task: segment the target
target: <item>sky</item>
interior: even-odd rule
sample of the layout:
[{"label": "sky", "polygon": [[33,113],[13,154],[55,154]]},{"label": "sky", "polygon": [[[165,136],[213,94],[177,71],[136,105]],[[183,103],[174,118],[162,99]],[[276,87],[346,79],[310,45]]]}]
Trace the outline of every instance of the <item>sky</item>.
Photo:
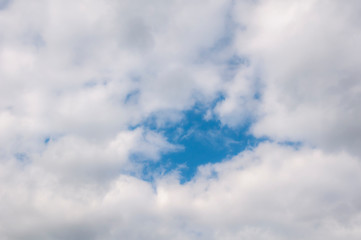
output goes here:
[{"label": "sky", "polygon": [[356,0],[343,1],[339,0],[166,0],[78,0],[0,0],[0,240],[117,240],[164,240],[289,240],[356,240],[361,239],[361,63],[359,51],[361,42],[361,2]]}]

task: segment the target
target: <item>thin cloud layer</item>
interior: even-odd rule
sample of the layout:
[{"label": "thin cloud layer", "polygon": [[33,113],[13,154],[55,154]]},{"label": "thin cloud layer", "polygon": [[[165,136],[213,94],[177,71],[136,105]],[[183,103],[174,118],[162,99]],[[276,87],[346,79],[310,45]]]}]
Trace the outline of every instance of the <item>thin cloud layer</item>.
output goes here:
[{"label": "thin cloud layer", "polygon": [[[0,0],[0,239],[41,239],[239,239],[360,239],[361,235],[361,188],[360,113],[361,85],[357,50],[360,40],[359,12],[361,5],[357,0],[348,2],[315,0],[295,1],[277,0],[267,1],[229,0],[179,1],[100,1],[88,0],[73,2],[53,0],[49,1]],[[175,139],[182,139],[182,123],[187,117],[185,111],[204,111],[204,119],[196,123],[202,127],[202,121],[218,121],[220,128],[228,127],[236,131],[250,125],[248,134],[259,139],[259,144],[249,148],[235,156],[199,166],[197,174],[188,182],[181,183],[181,172],[177,168],[164,172],[150,169],[150,181],[143,170],[151,163],[160,162],[167,153],[185,151],[193,146],[180,146]],[[180,136],[167,140],[167,128],[178,128]]]}]

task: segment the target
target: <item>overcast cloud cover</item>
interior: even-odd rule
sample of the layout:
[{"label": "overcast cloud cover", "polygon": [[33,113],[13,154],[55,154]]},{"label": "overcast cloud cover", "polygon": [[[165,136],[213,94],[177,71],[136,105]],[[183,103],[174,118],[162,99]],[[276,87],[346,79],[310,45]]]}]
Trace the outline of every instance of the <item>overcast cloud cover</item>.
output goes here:
[{"label": "overcast cloud cover", "polygon": [[[83,240],[147,239],[262,240],[323,240],[361,240],[361,56],[361,2],[357,0],[166,0],[81,0],[77,1],[51,0],[0,0],[0,239],[9,240]],[[185,151],[193,147],[180,144],[176,139],[185,138],[198,130],[183,131],[181,126],[191,111],[203,114],[199,126],[213,120],[221,127],[237,132],[247,126],[247,135],[258,139],[259,143],[215,163],[200,165],[194,177],[182,183],[182,165],[165,172],[155,168],[146,174],[144,170],[149,163],[160,162],[167,154]],[[167,130],[178,127],[179,137],[170,139]],[[221,132],[215,131],[212,137],[222,139]],[[198,159],[184,159],[189,162]]]}]

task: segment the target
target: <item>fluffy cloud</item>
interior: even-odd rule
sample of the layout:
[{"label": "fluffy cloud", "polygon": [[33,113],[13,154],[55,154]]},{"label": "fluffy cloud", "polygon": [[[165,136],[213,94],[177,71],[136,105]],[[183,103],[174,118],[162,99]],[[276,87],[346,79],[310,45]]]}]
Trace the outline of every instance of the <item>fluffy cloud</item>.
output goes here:
[{"label": "fluffy cloud", "polygon": [[[276,0],[267,1],[229,0],[179,1],[104,1],[84,0],[75,2],[52,0],[48,1],[0,0],[0,172],[0,239],[240,239],[361,239],[361,194],[356,190],[361,188],[360,143],[360,81],[359,58],[356,50],[360,41],[359,12],[361,5],[357,0],[348,2],[315,0],[296,1]],[[149,162],[159,161],[165,153],[183,150],[182,146],[169,142],[163,130],[182,122],[184,111],[192,109],[197,104],[206,110],[205,120],[217,120],[237,131],[239,126],[251,125],[249,133],[257,137],[267,137],[268,141],[219,163],[200,166],[195,177],[186,183],[180,184],[180,174],[175,170],[163,175],[151,173],[153,181],[142,180],[144,167]],[[300,142],[298,147],[289,146],[284,142]]]},{"label": "fluffy cloud", "polygon": [[[0,140],[4,154],[11,155],[15,152],[41,152],[44,139],[70,135],[76,135],[81,138],[104,140],[115,137],[116,133],[138,125],[150,117],[155,117],[159,124],[180,120],[182,110],[190,109],[197,101],[210,102],[219,93],[220,71],[210,63],[194,63],[200,59],[200,53],[212,47],[224,34],[225,16],[229,6],[229,2],[209,1],[201,4],[192,2],[182,3],[175,1],[167,3],[155,2],[150,5],[142,1],[103,1],[83,1],[71,4],[59,1],[39,1],[32,3],[25,1],[8,1],[3,3],[3,11],[0,17],[1,34],[0,67],[1,84],[0,88],[1,98],[0,127],[2,132]],[[206,4],[207,8],[199,11]]]},{"label": "fluffy cloud", "polygon": [[[20,170],[14,166],[2,165],[1,177],[2,181],[1,199],[2,213],[0,233],[7,239],[117,239],[121,238],[134,239],[148,238],[153,239],[290,239],[343,239],[346,235],[349,240],[360,238],[361,210],[359,189],[361,182],[360,176],[361,166],[359,160],[344,153],[330,155],[318,150],[303,148],[296,151],[292,148],[266,142],[255,149],[247,151],[225,162],[201,167],[196,177],[189,183],[180,186],[176,175],[170,175],[156,179],[155,185],[126,175],[120,175],[107,185],[96,185],[84,182],[80,185],[75,185],[56,178],[43,169],[32,166],[26,169]],[[15,169],[16,175],[8,174]]]},{"label": "fluffy cloud", "polygon": [[[360,59],[356,50],[360,40],[359,16],[358,12],[361,6],[356,0],[346,4],[341,1],[276,1],[261,1],[256,3],[252,1],[240,1],[234,10],[236,21],[246,29],[237,33],[236,45],[239,52],[250,58],[251,69],[261,81],[261,104],[257,106],[259,119],[251,131],[258,136],[266,136],[283,141],[303,141],[314,146],[321,147],[330,151],[335,149],[351,151],[355,154],[360,155],[360,127],[355,119],[359,119],[361,112],[358,106],[360,99],[360,72],[358,67]],[[231,117],[240,111],[237,104],[233,104]],[[244,84],[240,81],[235,81],[230,94],[239,86]],[[247,95],[241,92],[237,96],[240,104]],[[221,114],[228,105],[232,104],[232,98],[221,109]],[[253,89],[248,87],[248,93]]]}]

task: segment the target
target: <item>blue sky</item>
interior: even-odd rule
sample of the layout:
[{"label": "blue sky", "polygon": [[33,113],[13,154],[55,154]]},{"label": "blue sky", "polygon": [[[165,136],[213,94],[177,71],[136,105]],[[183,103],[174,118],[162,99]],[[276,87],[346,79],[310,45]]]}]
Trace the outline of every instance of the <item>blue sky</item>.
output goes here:
[{"label": "blue sky", "polygon": [[133,0],[112,1],[0,0],[0,239],[73,240],[141,240],[196,240],[244,239],[265,240],[308,239],[361,240],[361,193],[356,189],[361,189],[361,127],[358,121],[361,117],[361,93],[359,45],[361,41],[361,5],[359,1],[285,0],[252,1],[246,0],[157,1]]},{"label": "blue sky", "polygon": [[213,119],[205,119],[206,112],[201,107],[193,109],[185,112],[181,122],[176,124],[162,128],[150,125],[149,127],[162,132],[173,143],[184,147],[178,151],[163,155],[160,161],[155,163],[150,163],[145,169],[145,177],[147,180],[147,175],[151,175],[153,171],[158,171],[162,174],[166,174],[171,171],[179,171],[181,183],[187,182],[193,178],[199,166],[210,163],[214,163],[222,161],[226,161],[246,149],[256,147],[258,143],[265,139],[257,139],[249,133],[249,123],[235,128],[231,128],[227,126],[223,126],[219,120]]}]

